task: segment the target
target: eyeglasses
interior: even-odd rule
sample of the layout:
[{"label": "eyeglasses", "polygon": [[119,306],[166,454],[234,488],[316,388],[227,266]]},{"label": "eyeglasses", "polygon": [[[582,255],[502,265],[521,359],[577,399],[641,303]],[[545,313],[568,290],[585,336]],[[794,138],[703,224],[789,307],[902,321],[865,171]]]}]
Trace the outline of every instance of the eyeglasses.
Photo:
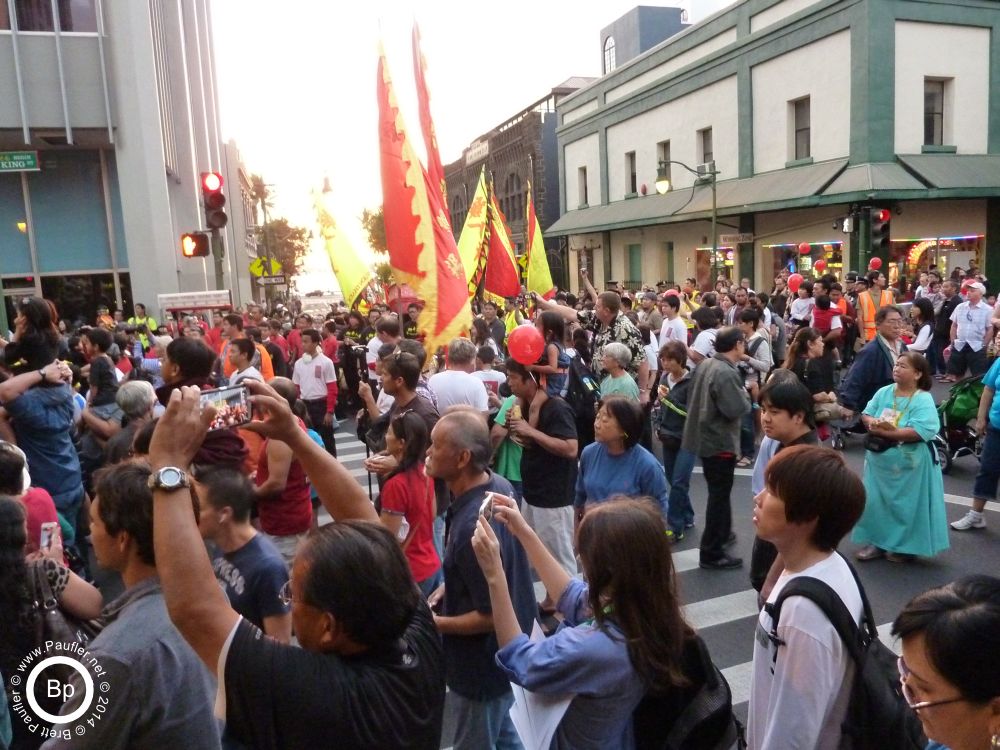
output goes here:
[{"label": "eyeglasses", "polygon": [[290,577],[279,590],[278,597],[281,602],[284,606],[290,606],[293,601],[292,589],[291,586],[292,580]]},{"label": "eyeglasses", "polygon": [[897,667],[900,677],[900,683],[903,696],[909,708],[915,711],[917,711],[935,706],[965,701],[966,699],[960,697],[936,701],[916,701],[915,696],[912,691],[908,686],[908,679],[912,675],[903,658],[900,656],[897,660]]},{"label": "eyeglasses", "polygon": [[972,322],[973,321],[973,317],[970,310],[969,312],[968,309],[966,313],[966,318],[968,322]]}]

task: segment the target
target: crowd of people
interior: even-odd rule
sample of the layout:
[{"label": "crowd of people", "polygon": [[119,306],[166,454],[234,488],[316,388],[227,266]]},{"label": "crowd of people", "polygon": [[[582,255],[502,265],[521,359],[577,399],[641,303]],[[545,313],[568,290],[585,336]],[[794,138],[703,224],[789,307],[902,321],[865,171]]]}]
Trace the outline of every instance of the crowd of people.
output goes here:
[{"label": "crowd of people", "polygon": [[[737,467],[752,469],[754,543],[748,576],[759,597],[746,741],[754,749],[839,747],[853,694],[856,665],[825,611],[802,595],[772,608],[798,577],[829,585],[856,625],[863,625],[867,596],[850,562],[836,550],[846,536],[862,546],[855,559],[905,563],[949,548],[943,481],[931,441],[939,428],[931,382],[981,375],[985,388],[976,427],[985,442],[971,510],[952,529],[979,530],[1000,483],[1000,360],[989,366],[999,320],[972,268],[966,283],[931,271],[892,289],[880,272],[801,279],[782,272],[766,294],[722,278],[707,292],[694,281],[598,292],[584,270],[581,293],[474,301],[474,325],[440,351],[425,350],[416,303],[397,313],[376,302],[363,310],[334,305],[323,319],[278,307],[181,316],[160,326],[139,303],[132,317],[99,309],[93,325],[67,326],[47,299],[23,298],[10,336],[0,340],[0,669],[5,689],[0,714],[0,747],[381,748],[439,748],[446,692],[455,715],[454,749],[523,747],[510,715],[516,687],[569,701],[551,748],[659,748],[685,731],[680,747],[728,747],[742,731],[731,715],[690,723],[691,708],[720,677],[702,640],[684,618],[672,547],[700,527],[699,566],[709,571],[738,569],[731,498]],[[1000,578],[972,576],[916,596],[895,619],[901,698],[936,747],[969,750],[1000,745],[1000,650],[990,636],[1000,625]],[[45,629],[42,599],[51,600],[67,623],[90,623],[79,644],[100,664],[107,708],[102,719],[74,735],[28,711],[14,679]],[[337,459],[337,434],[349,422],[368,451],[369,492]],[[865,466],[859,477],[827,443],[851,428],[864,435]],[[82,676],[72,675],[64,701],[49,697],[45,710],[65,716],[87,706]],[[700,520],[691,501],[692,474],[700,463],[708,499]],[[118,576],[124,592],[108,601],[93,582],[95,570]],[[522,326],[539,342],[531,357],[515,344]],[[203,392],[232,387],[216,408]]]}]

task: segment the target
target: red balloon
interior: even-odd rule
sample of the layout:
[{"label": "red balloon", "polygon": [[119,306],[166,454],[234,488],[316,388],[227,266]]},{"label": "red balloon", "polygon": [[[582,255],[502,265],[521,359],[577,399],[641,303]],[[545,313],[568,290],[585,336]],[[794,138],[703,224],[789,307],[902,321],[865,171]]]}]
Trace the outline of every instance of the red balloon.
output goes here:
[{"label": "red balloon", "polygon": [[541,333],[532,325],[523,325],[515,328],[507,337],[507,345],[510,356],[519,363],[526,365],[535,364],[544,352],[545,348],[545,342]]},{"label": "red balloon", "polygon": [[877,257],[873,257],[869,263],[869,268],[873,270],[877,270],[881,268],[883,263],[881,258]]},{"label": "red balloon", "polygon": [[787,284],[789,288],[793,294],[797,293],[800,286],[804,279],[802,275],[798,273],[794,273],[789,276]]},{"label": "red balloon", "polygon": [[803,242],[798,245],[798,250],[801,255],[808,255],[811,251],[811,246],[808,242]]},{"label": "red balloon", "polygon": [[821,258],[815,262],[814,267],[816,270],[821,272],[825,269],[827,264],[825,260]]}]

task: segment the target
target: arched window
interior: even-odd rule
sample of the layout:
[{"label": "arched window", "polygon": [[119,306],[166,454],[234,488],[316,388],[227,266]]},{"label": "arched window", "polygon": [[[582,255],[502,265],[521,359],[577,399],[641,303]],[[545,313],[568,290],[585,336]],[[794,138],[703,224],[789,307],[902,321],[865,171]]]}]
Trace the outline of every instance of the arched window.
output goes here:
[{"label": "arched window", "polygon": [[503,210],[508,221],[518,221],[523,219],[524,211],[524,195],[522,189],[522,181],[518,174],[511,172],[506,180],[503,201],[504,206]]},{"label": "arched window", "polygon": [[604,52],[604,74],[608,74],[616,68],[615,43],[613,36],[608,36],[605,41],[603,50]]}]

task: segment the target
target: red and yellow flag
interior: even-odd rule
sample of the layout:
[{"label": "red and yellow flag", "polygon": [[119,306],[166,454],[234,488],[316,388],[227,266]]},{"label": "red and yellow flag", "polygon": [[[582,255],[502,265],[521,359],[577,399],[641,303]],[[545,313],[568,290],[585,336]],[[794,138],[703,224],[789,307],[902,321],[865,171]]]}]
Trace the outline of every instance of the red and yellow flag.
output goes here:
[{"label": "red and yellow flag", "polygon": [[467,281],[447,216],[441,193],[416,156],[407,134],[394,92],[384,53],[380,48],[377,85],[380,120],[380,148],[385,230],[391,265],[397,282],[409,284],[426,303],[417,322],[425,337],[424,343],[430,354],[453,338],[466,332],[471,324],[471,311],[468,300]]},{"label": "red and yellow flag", "polygon": [[485,292],[495,298],[513,297],[520,294],[520,277],[512,242],[505,218],[497,204],[494,191],[490,188],[488,210],[488,250],[483,287]]},{"label": "red and yellow flag", "polygon": [[421,128],[424,138],[427,155],[427,171],[433,185],[437,185],[442,197],[442,204],[447,210],[448,204],[446,183],[430,108],[430,96],[426,76],[426,60],[421,50],[418,24],[414,22],[412,33],[412,49],[415,80]]},{"label": "red and yellow flag", "polygon": [[545,249],[541,228],[536,215],[532,198],[531,185],[529,180],[527,194],[526,223],[527,240],[526,245],[525,262],[526,288],[528,292],[534,292],[545,299],[550,299],[555,296],[556,290],[552,280]]},{"label": "red and yellow flag", "polygon": [[487,236],[489,199],[484,166],[481,171],[473,199],[469,206],[467,215],[457,245],[460,258],[464,267],[468,284],[470,298],[474,297],[482,281],[487,253],[488,240]]}]

